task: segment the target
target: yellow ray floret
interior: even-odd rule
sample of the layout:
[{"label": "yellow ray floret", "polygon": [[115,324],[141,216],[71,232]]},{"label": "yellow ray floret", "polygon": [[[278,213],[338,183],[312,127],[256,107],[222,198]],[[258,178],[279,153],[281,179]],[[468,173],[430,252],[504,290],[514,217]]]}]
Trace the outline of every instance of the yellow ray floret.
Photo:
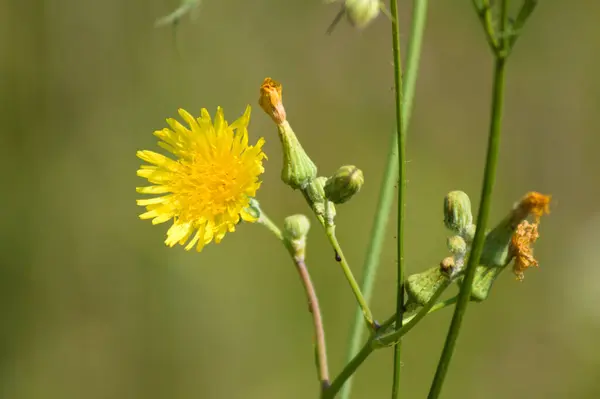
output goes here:
[{"label": "yellow ray floret", "polygon": [[262,150],[264,139],[260,138],[254,146],[248,146],[248,126],[250,115],[249,105],[243,116],[230,125],[225,121],[223,111],[219,106],[213,122],[206,108],[201,110],[200,118],[195,118],[183,109],[178,112],[188,126],[183,125],[174,119],[166,119],[170,127],[153,133],[160,139],[159,146],[173,154],[176,160],[149,150],[138,151],[137,156],[151,165],[141,165],[136,175],[147,179],[153,185],[137,188],[137,192],[143,194],[157,194],[162,196],[137,200],[137,204],[146,208],[146,212],[140,215],[140,219],[152,219],[153,224],[163,223],[173,219],[173,225],[169,228],[165,243],[170,246],[186,244],[186,251],[196,246],[198,251],[213,240],[218,244],[227,232],[233,232],[239,220],[255,221],[245,210],[260,186],[259,175],[264,172],[262,162],[266,157]]}]

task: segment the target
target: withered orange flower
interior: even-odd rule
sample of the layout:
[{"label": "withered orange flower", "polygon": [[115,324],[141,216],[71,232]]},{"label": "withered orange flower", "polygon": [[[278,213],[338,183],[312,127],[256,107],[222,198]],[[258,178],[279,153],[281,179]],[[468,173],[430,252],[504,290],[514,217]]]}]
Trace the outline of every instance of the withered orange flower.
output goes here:
[{"label": "withered orange flower", "polygon": [[259,104],[261,107],[274,121],[278,125],[286,121],[286,112],[282,102],[282,85],[278,82],[268,77],[263,82],[260,89],[260,93]]},{"label": "withered orange flower", "polygon": [[512,246],[512,250],[515,257],[514,261],[513,270],[519,281],[524,280],[524,271],[531,267],[539,267],[539,262],[534,258],[532,244],[536,242],[539,237],[538,228],[538,223],[531,223],[525,220],[519,224],[515,233],[513,234],[511,242]]}]

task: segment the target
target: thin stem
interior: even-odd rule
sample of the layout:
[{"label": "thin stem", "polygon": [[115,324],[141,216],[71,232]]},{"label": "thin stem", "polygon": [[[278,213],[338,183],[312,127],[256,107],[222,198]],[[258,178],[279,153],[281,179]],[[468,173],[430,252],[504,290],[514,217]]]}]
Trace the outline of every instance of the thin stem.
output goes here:
[{"label": "thin stem", "polygon": [[363,314],[364,319],[368,327],[375,330],[375,326],[372,314],[366,301],[354,276],[347,262],[340,245],[335,234],[335,226],[325,226],[327,236],[331,244],[337,255],[338,259],[348,283],[349,283]]},{"label": "thin stem", "polygon": [[[445,343],[430,390],[428,398],[434,399],[439,396],[453,353],[470,297],[475,273],[483,248],[485,234],[491,203],[491,198],[496,174],[502,121],[506,58],[501,54],[497,52],[495,61],[491,116],[485,169],[475,236],[466,269],[464,278]],[[504,0],[502,5],[503,9],[508,1]],[[505,21],[501,24],[505,28]]]},{"label": "thin stem", "polygon": [[344,368],[340,373],[334,380],[329,388],[325,392],[323,399],[329,399],[334,398],[339,391],[347,380],[355,373],[358,368],[368,357],[372,353],[374,349],[369,340],[362,348]]},{"label": "thin stem", "polygon": [[500,46],[495,31],[493,24],[492,11],[490,0],[482,0],[482,4],[480,7],[478,0],[472,0],[474,6],[476,10],[485,32],[487,41],[493,51],[496,52],[499,50]]},{"label": "thin stem", "polygon": [[[443,301],[441,301],[432,306],[428,313],[429,314],[455,304],[457,301],[458,296],[454,296],[450,298]],[[406,323],[404,324],[410,323],[416,316],[416,314],[415,314],[406,319]]]},{"label": "thin stem", "polygon": [[[391,207],[393,203],[395,191],[394,186],[397,178],[398,162],[396,151],[398,144],[398,136],[395,130],[391,136],[391,142],[384,175],[380,191],[376,212],[366,256],[363,266],[363,278],[361,289],[367,304],[371,300],[376,276],[380,262],[381,249],[384,241],[386,228]],[[407,58],[403,91],[403,109],[404,117],[402,121],[405,129],[407,129],[412,108],[421,51],[423,34],[425,29],[428,4],[428,0],[414,0],[410,39],[407,49]],[[347,360],[350,361],[358,351],[363,336],[362,311],[357,307],[352,327],[350,341],[347,354]],[[341,393],[341,399],[349,399],[351,393],[353,377],[349,377]]]},{"label": "thin stem", "polygon": [[261,209],[259,218],[258,223],[264,226],[276,236],[279,240],[283,240],[283,236],[281,231],[277,225],[276,225]]},{"label": "thin stem", "polygon": [[[373,350],[381,347],[374,343],[379,337],[374,335],[370,340],[366,342],[362,348],[348,363],[335,379],[328,390],[325,391],[324,398],[333,398],[340,389],[347,384],[352,376],[358,368],[371,353]],[[408,318],[401,333],[402,336],[411,329],[426,315],[449,306],[456,303],[456,296],[437,303],[429,308],[426,308],[427,311],[422,314],[418,313]],[[381,325],[380,331],[383,331],[395,322],[395,314]],[[437,292],[430,302],[432,305],[439,296]],[[444,286],[439,291],[440,295],[447,286]],[[415,320],[418,315],[419,319]],[[381,337],[386,336],[381,334]]]},{"label": "thin stem", "polygon": [[[403,235],[404,231],[405,208],[406,170],[405,154],[406,144],[406,135],[403,109],[402,62],[400,47],[399,22],[397,0],[390,0],[390,10],[392,17],[392,40],[394,64],[395,97],[396,113],[396,127],[398,139],[398,176],[399,180],[398,184],[397,241],[397,288],[396,311],[396,326],[401,328],[403,319],[404,307],[405,283],[404,254],[404,239]],[[400,380],[401,358],[401,343],[399,340],[394,348],[393,365],[392,399],[398,397]]]},{"label": "thin stem", "polygon": [[432,310],[437,300],[450,284],[451,280],[447,279],[436,291],[428,302],[413,316],[407,320],[406,324],[392,332],[384,334],[375,338],[374,343],[375,347],[383,347],[388,346],[397,342],[417,324],[424,317]]},{"label": "thin stem", "polygon": [[300,277],[308,302],[310,312],[312,316],[316,346],[317,367],[318,377],[321,383],[321,389],[322,395],[326,391],[330,384],[329,369],[328,364],[324,329],[322,315],[317,295],[308,270],[306,266],[304,256],[296,252],[291,244],[285,240],[281,231],[261,209],[258,223],[264,226],[280,240],[281,240],[288,251],[293,260]]},{"label": "thin stem", "polygon": [[329,387],[330,383],[324,329],[323,322],[318,299],[303,256],[293,256],[294,261],[302,282],[308,301],[309,309],[313,319],[314,332],[315,336],[318,367],[317,366],[322,391],[324,391]]},{"label": "thin stem", "polygon": [[[456,303],[458,296],[454,296],[450,298],[439,302],[432,306],[428,313],[428,314],[432,313],[436,311],[452,305]],[[395,321],[396,315],[394,314],[380,325],[380,331],[384,331],[392,325]],[[404,320],[404,324],[409,323],[417,315],[415,313]]]}]

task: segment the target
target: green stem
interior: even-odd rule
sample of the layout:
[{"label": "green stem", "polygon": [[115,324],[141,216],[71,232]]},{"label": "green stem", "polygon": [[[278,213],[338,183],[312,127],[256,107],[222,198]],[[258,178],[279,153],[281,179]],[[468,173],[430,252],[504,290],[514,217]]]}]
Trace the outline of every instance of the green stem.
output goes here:
[{"label": "green stem", "polygon": [[[379,337],[373,336],[370,340],[366,342],[362,348],[348,363],[325,392],[324,398],[333,398],[340,389],[347,384],[358,368],[371,353],[375,349],[380,347],[373,343]],[[426,315],[449,306],[456,302],[457,296],[439,302],[427,309]],[[425,314],[420,315],[419,313],[407,318],[402,335],[408,332]],[[395,322],[396,316],[395,314],[381,325],[380,331],[384,331]],[[430,303],[434,303],[437,297],[436,295]],[[419,316],[418,320],[414,319]]]},{"label": "green stem", "polygon": [[270,232],[274,234],[278,239],[283,241],[283,236],[281,231],[277,225],[261,210],[259,216],[258,223],[262,225],[267,228]]},{"label": "green stem", "polygon": [[[457,295],[450,298],[439,302],[432,306],[428,313],[428,314],[432,313],[436,311],[455,304],[457,300]],[[384,331],[392,325],[395,321],[396,315],[394,314],[389,318],[381,324],[380,331]],[[416,313],[415,313],[404,320],[404,324],[409,323],[415,316],[416,318]]]},{"label": "green stem", "polygon": [[491,49],[495,52],[497,52],[499,48],[499,43],[493,26],[492,11],[490,0],[482,0],[482,5],[480,8],[478,0],[472,0],[474,6],[476,10],[486,35],[486,39]]},{"label": "green stem", "polygon": [[400,341],[400,339],[414,327],[418,324],[418,322],[430,312],[436,304],[436,301],[450,284],[451,280],[447,279],[436,291],[431,298],[414,316],[410,317],[402,327],[392,332],[384,334],[378,337],[376,337],[373,343],[375,347],[383,347],[391,345]]},{"label": "green stem", "polygon": [[[395,191],[394,187],[397,178],[398,162],[396,151],[398,144],[398,135],[394,130],[392,137],[383,180],[380,191],[376,213],[365,260],[363,266],[363,281],[361,286],[362,292],[367,303],[371,300],[376,276],[380,262],[381,249],[385,238],[385,233],[391,207],[393,203]],[[410,39],[407,50],[407,58],[403,91],[403,110],[404,116],[402,122],[406,131],[411,113],[417,77],[423,37],[429,0],[414,0]],[[363,335],[363,316],[360,306],[356,310],[351,332],[351,336],[347,354],[347,361],[351,360],[358,351]],[[351,393],[353,377],[350,377],[344,386],[341,395],[341,399],[349,399]]]},{"label": "green stem", "polygon": [[[428,397],[430,399],[438,398],[451,360],[470,297],[476,269],[482,253],[487,223],[490,209],[492,192],[495,180],[499,149],[503,108],[503,102],[505,83],[505,75],[506,59],[503,53],[496,53],[492,102],[491,119],[489,133],[487,155],[478,215],[476,232],[461,288],[451,323]],[[502,5],[504,11],[507,1],[503,0]],[[506,25],[504,19],[501,23],[502,30]],[[501,14],[506,20],[506,12]]]},{"label": "green stem", "polygon": [[335,226],[325,226],[327,236],[331,244],[337,255],[338,259],[348,283],[349,283],[363,314],[364,319],[370,329],[374,329],[375,326],[372,314],[366,301],[354,276],[347,262],[340,245],[335,234]]},{"label": "green stem", "polygon": [[[390,10],[392,17],[392,40],[394,64],[395,97],[396,113],[396,127],[398,139],[398,180],[397,243],[397,288],[396,311],[396,325],[398,329],[402,326],[404,307],[405,286],[404,249],[404,239],[403,234],[404,230],[405,208],[406,170],[405,152],[406,146],[406,135],[403,111],[402,62],[400,47],[400,41],[398,11],[397,0],[390,0]],[[400,384],[401,358],[401,341],[398,341],[394,349],[393,364],[392,399],[397,398]]]},{"label": "green stem", "polygon": [[353,375],[361,364],[367,359],[369,355],[373,352],[374,348],[371,344],[371,341],[367,341],[362,348],[344,368],[340,373],[334,380],[329,388],[325,392],[323,396],[324,399],[330,399],[334,398],[339,391],[347,380]]}]

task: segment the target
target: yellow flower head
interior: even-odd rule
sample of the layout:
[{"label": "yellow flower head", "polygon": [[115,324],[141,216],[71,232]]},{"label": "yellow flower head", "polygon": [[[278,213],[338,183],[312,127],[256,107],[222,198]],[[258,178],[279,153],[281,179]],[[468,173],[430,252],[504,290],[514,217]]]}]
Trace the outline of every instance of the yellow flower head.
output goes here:
[{"label": "yellow flower head", "polygon": [[140,219],[151,219],[154,225],[174,219],[173,225],[169,228],[165,243],[171,247],[178,243],[183,245],[189,242],[184,249],[188,250],[196,245],[198,251],[213,240],[218,244],[227,232],[235,232],[235,226],[240,220],[255,221],[254,217],[245,211],[251,197],[254,197],[260,185],[258,178],[264,171],[261,161],[267,157],[261,150],[265,140],[261,137],[254,146],[249,146],[247,128],[250,116],[249,105],[243,116],[230,125],[225,121],[222,109],[218,108],[213,124],[207,110],[202,108],[200,118],[195,118],[183,109],[178,110],[180,115],[190,128],[184,126],[171,117],[166,121],[172,129],[166,128],[153,133],[160,139],[159,146],[176,156],[176,160],[154,152],[145,150],[137,152],[137,156],[152,165],[142,165],[136,174],[154,185],[136,188],[137,193],[165,195],[148,199],[137,200],[138,205],[146,207],[146,212],[140,215]]}]

